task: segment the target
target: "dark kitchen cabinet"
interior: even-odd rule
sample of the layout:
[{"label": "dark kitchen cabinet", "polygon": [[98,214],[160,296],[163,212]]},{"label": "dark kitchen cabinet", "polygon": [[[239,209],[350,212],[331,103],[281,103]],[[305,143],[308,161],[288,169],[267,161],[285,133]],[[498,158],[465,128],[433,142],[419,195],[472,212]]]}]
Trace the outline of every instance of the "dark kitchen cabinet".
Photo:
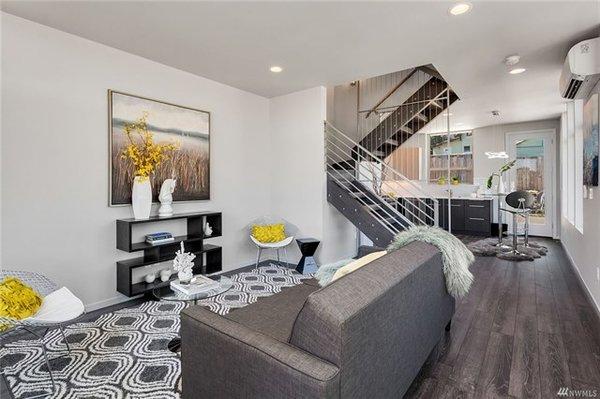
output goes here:
[{"label": "dark kitchen cabinet", "polygon": [[[451,204],[450,211],[452,228],[452,232],[463,234],[491,236],[492,210],[492,202],[487,200],[478,200],[452,199]],[[448,199],[439,199],[439,215],[441,228],[448,229]]]}]

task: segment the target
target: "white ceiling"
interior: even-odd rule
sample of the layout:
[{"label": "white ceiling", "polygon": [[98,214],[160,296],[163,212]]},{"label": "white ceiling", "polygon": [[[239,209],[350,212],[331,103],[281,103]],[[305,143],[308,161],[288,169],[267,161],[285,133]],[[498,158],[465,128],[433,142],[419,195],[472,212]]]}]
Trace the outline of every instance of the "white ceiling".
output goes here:
[{"label": "white ceiling", "polygon": [[[462,100],[452,107],[453,121],[463,128],[556,117],[562,111],[564,102],[559,96],[557,86],[561,67],[568,49],[578,41],[598,35],[600,23],[600,1],[471,1],[475,7],[469,14],[451,18],[447,11],[452,2],[435,1],[391,2],[179,2],[164,1],[2,1],[1,9],[6,12],[267,97],[272,97],[319,85],[331,85],[432,63],[451,84]],[[505,56],[518,53],[527,73],[509,76],[502,62]],[[269,71],[270,65],[281,65],[285,71],[276,75]],[[492,118],[489,112],[494,109],[500,110],[501,118]]]}]

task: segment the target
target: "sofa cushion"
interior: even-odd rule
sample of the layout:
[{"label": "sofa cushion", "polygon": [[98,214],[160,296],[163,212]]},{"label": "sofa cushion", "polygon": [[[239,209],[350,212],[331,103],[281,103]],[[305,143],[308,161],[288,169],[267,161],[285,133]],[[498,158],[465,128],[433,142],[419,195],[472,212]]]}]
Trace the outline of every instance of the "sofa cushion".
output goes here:
[{"label": "sofa cushion", "polygon": [[335,281],[344,276],[353,272],[375,260],[383,256],[388,252],[385,251],[381,251],[377,252],[374,252],[364,256],[342,267],[336,271],[331,280],[331,282]]},{"label": "sofa cushion", "polygon": [[288,342],[297,316],[301,309],[307,297],[313,292],[321,288],[317,285],[300,284],[292,287],[285,288],[279,293],[271,296],[258,299],[258,301],[245,307],[240,308],[233,311],[224,316],[245,326],[282,342]]}]

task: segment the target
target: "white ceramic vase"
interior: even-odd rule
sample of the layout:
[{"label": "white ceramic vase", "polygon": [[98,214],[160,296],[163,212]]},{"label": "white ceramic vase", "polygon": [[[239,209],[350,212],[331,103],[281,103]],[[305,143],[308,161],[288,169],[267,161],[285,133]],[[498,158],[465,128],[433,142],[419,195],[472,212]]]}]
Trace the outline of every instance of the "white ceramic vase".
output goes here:
[{"label": "white ceramic vase", "polygon": [[500,194],[506,193],[505,192],[505,187],[502,174],[500,174],[499,177],[498,182],[497,193]]},{"label": "white ceramic vase", "polygon": [[151,211],[152,197],[152,192],[150,180],[148,177],[144,178],[145,177],[135,176],[132,189],[132,205],[134,217],[136,219],[148,219]]}]

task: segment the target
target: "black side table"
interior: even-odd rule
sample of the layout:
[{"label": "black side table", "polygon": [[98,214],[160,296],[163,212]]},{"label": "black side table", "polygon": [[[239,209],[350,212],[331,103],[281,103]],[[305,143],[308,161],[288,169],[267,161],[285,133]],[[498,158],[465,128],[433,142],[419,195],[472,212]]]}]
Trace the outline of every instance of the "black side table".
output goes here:
[{"label": "black side table", "polygon": [[303,238],[301,239],[297,239],[296,241],[302,254],[302,258],[297,266],[296,271],[302,274],[308,274],[315,273],[318,267],[315,260],[313,256],[316,251],[320,241],[316,239],[312,238]]}]

